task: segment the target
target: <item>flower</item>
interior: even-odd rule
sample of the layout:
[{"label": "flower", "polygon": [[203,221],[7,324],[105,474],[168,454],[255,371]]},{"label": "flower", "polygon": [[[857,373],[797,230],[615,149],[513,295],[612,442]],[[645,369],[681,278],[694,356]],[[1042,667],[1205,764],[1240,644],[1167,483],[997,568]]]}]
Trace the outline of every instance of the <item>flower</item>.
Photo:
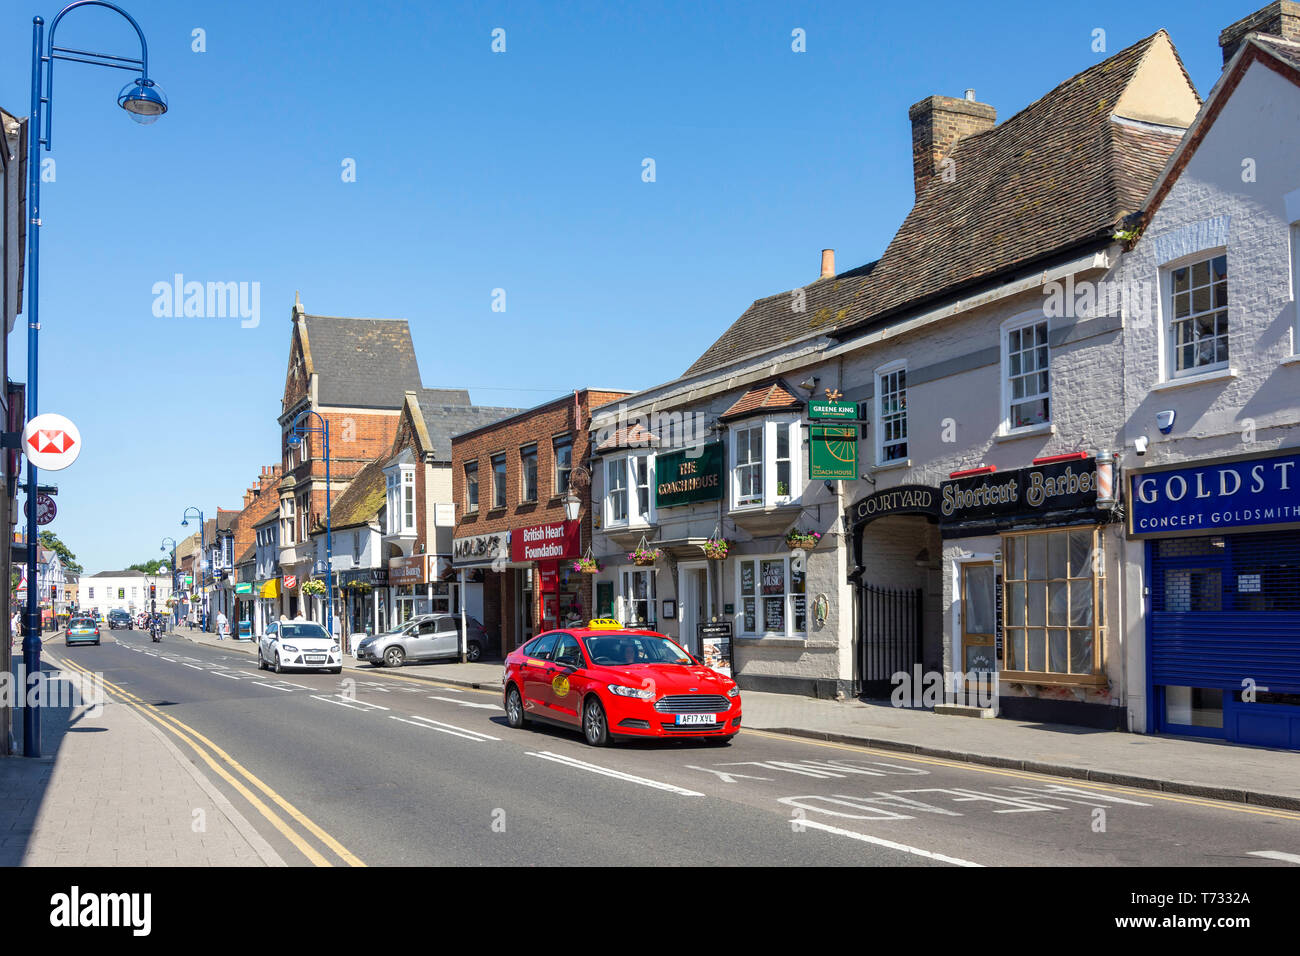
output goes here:
[{"label": "flower", "polygon": [[629,553],[629,559],[638,564],[651,564],[658,560],[661,554],[661,550],[657,548],[639,546]]},{"label": "flower", "polygon": [[725,559],[729,553],[730,543],[727,539],[723,538],[707,540],[703,546],[706,557],[712,559]]}]

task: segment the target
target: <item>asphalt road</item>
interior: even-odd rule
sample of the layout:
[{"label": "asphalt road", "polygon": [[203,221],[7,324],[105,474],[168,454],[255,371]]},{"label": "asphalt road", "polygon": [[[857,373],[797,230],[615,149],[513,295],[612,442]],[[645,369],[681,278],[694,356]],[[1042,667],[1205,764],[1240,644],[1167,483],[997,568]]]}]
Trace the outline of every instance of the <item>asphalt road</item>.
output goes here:
[{"label": "asphalt road", "polygon": [[111,690],[128,696],[189,739],[181,748],[290,864],[445,865],[749,865],[960,866],[964,865],[1293,866],[1300,862],[1300,814],[786,737],[749,730],[727,748],[690,740],[590,748],[576,731],[536,726],[516,731],[506,725],[497,694],[445,686],[387,670],[355,675],[261,672],[249,655],[168,638],[156,645],[138,631],[116,631],[100,647],[49,645],[53,656],[102,674]]}]

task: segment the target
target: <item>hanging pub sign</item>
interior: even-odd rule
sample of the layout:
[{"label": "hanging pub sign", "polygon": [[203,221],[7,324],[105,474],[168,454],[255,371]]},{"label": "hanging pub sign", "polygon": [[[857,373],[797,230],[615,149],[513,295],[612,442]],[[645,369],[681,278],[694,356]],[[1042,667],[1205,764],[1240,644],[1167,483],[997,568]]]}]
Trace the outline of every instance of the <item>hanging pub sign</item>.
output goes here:
[{"label": "hanging pub sign", "polygon": [[1203,462],[1175,468],[1131,474],[1129,502],[1130,534],[1135,537],[1181,534],[1199,534],[1233,528],[1300,527],[1300,452],[1293,451],[1279,455],[1209,463]]},{"label": "hanging pub sign", "polygon": [[809,425],[809,479],[856,480],[859,476],[857,454],[857,426]]},{"label": "hanging pub sign", "polygon": [[1098,507],[1096,459],[1092,457],[1065,459],[1004,472],[987,472],[948,480],[941,484],[939,499],[940,525],[944,537],[960,537],[996,533],[1007,528],[1053,524],[1099,522],[1107,519],[1109,512]]},{"label": "hanging pub sign", "polygon": [[656,508],[674,507],[698,502],[719,500],[722,496],[723,452],[722,442],[712,442],[696,448],[655,455]]}]

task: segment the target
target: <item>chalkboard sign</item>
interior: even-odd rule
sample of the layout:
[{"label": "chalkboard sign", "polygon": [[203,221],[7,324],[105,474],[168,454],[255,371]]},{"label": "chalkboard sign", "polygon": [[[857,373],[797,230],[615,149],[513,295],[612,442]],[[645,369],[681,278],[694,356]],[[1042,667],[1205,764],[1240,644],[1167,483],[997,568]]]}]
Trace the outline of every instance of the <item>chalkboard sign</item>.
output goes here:
[{"label": "chalkboard sign", "polygon": [[741,594],[753,594],[755,582],[754,577],[755,571],[754,562],[750,561],[741,562]]},{"label": "chalkboard sign", "polygon": [[783,594],[785,589],[785,561],[762,561],[762,593],[766,595],[771,594]]},{"label": "chalkboard sign", "polygon": [[764,614],[765,630],[768,632],[785,633],[785,602],[783,598],[764,598]]},{"label": "chalkboard sign", "polygon": [[756,631],[755,599],[747,597],[744,601],[744,631],[751,634]]}]

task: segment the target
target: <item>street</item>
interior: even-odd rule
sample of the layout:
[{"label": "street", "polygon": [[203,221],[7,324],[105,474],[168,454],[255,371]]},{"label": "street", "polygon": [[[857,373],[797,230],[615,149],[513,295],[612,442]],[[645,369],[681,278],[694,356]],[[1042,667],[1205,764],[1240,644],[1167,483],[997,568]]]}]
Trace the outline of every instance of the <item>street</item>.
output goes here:
[{"label": "street", "polygon": [[[577,732],[534,724],[519,732],[506,726],[497,693],[439,684],[393,671],[268,674],[248,654],[195,644],[169,635],[160,645],[137,631],[105,632],[103,646],[47,647],[51,665],[102,673],[109,696],[135,705],[174,734],[181,752],[216,785],[288,865],[605,865],[1152,866],[1291,865],[1300,851],[1300,813],[1152,792],[749,731],[727,748],[697,742],[639,743],[602,749],[587,746]],[[436,675],[436,666],[418,668],[420,675]]]}]

